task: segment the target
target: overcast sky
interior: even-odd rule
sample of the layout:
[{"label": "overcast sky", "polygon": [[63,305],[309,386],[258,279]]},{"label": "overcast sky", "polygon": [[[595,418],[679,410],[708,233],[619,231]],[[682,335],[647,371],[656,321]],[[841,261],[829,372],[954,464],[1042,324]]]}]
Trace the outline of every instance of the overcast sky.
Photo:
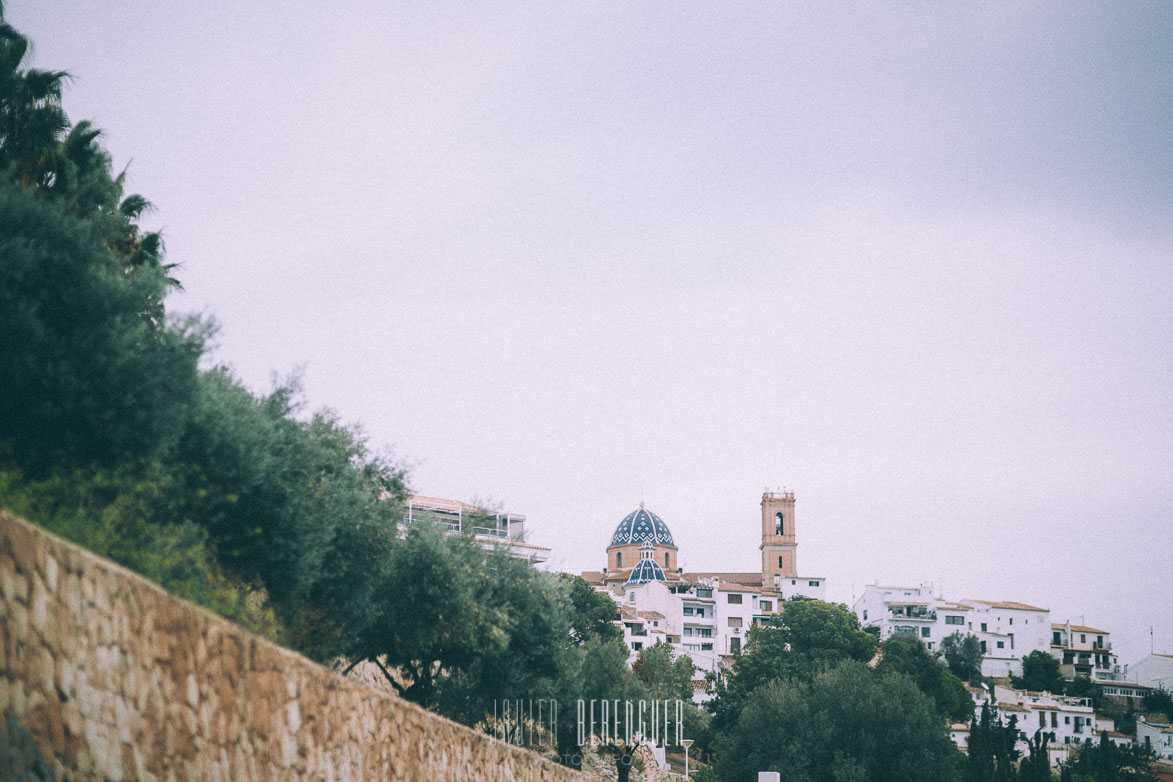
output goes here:
[{"label": "overcast sky", "polygon": [[937,582],[948,597],[1023,601],[1110,631],[1125,663],[1148,651],[1150,625],[1158,651],[1173,651],[1173,6],[1165,2],[951,4],[647,3],[188,3],[7,0],[8,20],[33,38],[38,66],[71,70],[66,111],[103,127],[117,166],[130,164],[130,188],[151,198],[186,291],[170,300],[172,310],[209,312],[222,324],[216,355],[256,390],[300,366],[310,406],[329,406],[409,464],[417,492],[456,499],[491,498],[528,517],[532,541],[554,547],[554,564],[567,570],[601,569],[610,532],[642,499],[672,527],[685,569],[758,569],[760,492],[782,485],[796,491],[800,571],[830,579],[830,597],[850,603],[865,583]]}]

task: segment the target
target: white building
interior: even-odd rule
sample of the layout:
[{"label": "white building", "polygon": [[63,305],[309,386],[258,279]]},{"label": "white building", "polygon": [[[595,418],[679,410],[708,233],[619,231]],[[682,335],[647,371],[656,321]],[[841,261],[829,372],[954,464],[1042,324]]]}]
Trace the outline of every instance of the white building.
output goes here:
[{"label": "white building", "polygon": [[[730,572],[685,572],[676,565],[677,547],[666,522],[642,505],[619,522],[607,549],[608,565],[603,571],[587,571],[581,577],[612,597],[620,607],[620,620],[632,659],[644,648],[662,639],[678,653],[689,655],[696,667],[694,689],[703,690],[705,675],[718,669],[723,659],[742,652],[751,626],[763,623],[780,610],[782,602],[797,596],[824,600],[827,580],[819,576],[799,576],[795,566],[797,543],[794,513],[795,500],[792,492],[765,492],[761,498],[761,570]],[[693,700],[703,700],[706,696],[699,693]]]},{"label": "white building", "polygon": [[972,609],[966,620],[966,629],[978,637],[983,652],[982,675],[990,677],[1020,676],[1022,672],[1022,657],[1036,651],[1050,652],[1051,635],[1049,610],[1017,602],[990,601],[967,599],[960,602]]},{"label": "white building", "polygon": [[1168,760],[1173,760],[1173,725],[1156,721],[1151,718],[1137,719],[1137,743],[1149,747],[1163,759]]},{"label": "white building", "polygon": [[930,651],[938,651],[944,638],[955,633],[977,636],[983,652],[982,675],[994,677],[1021,675],[1021,658],[1033,651],[1050,651],[1049,610],[1021,603],[977,600],[948,601],[935,594],[931,583],[923,583],[918,586],[867,585],[853,607],[863,627],[876,627],[882,642],[896,633],[911,633],[921,639]]},{"label": "white building", "polygon": [[1068,621],[1062,624],[1052,623],[1050,653],[1060,664],[1060,673],[1069,680],[1081,675],[1099,682],[1115,681],[1121,679],[1121,670],[1116,656],[1113,652],[1109,632],[1084,625],[1072,624]]},{"label": "white building", "polygon": [[856,600],[853,609],[863,627],[878,628],[879,638],[882,642],[897,633],[910,633],[921,639],[930,651],[939,651],[941,640],[954,633],[968,634],[968,617],[972,609],[967,605],[944,600],[933,593],[933,584],[925,582],[916,587],[902,586],[867,585],[862,596]]},{"label": "white building", "polygon": [[1130,665],[1126,666],[1124,673],[1125,680],[1152,688],[1161,688],[1173,692],[1173,655],[1153,653]]},{"label": "white building", "polygon": [[427,521],[453,533],[472,532],[479,543],[484,547],[505,546],[512,556],[535,563],[546,562],[550,556],[550,548],[525,542],[525,516],[486,509],[466,502],[416,495],[412,495],[404,505],[403,524],[407,525]]},{"label": "white building", "polygon": [[1094,739],[1098,736],[1097,719],[1089,699],[1018,690],[1009,687],[994,686],[995,706],[1005,721],[1012,715],[1017,717],[1017,726],[1022,734],[1023,743],[1021,749],[1026,750],[1025,739],[1040,731],[1049,734],[1051,743],[1059,745],[1078,745],[1089,739]]}]

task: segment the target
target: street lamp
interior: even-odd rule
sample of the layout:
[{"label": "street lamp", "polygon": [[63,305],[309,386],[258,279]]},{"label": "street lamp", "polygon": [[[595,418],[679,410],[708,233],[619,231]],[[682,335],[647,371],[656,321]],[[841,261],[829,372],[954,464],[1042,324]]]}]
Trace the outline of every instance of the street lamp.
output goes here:
[{"label": "street lamp", "polygon": [[685,749],[685,780],[689,780],[689,750],[694,741],[690,739],[682,739],[681,744]]}]

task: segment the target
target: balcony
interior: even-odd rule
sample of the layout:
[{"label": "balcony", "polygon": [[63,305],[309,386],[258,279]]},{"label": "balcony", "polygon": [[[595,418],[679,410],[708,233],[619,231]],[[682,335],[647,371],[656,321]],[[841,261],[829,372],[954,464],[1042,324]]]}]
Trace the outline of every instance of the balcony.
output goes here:
[{"label": "balcony", "polygon": [[916,611],[908,613],[898,609],[892,609],[890,612],[891,618],[900,620],[923,621],[935,622],[937,618],[937,611]]}]

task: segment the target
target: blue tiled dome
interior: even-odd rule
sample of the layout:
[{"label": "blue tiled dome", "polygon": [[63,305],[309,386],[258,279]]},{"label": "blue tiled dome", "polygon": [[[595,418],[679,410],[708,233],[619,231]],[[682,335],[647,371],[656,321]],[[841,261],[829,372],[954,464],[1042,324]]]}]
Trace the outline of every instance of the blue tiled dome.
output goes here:
[{"label": "blue tiled dome", "polygon": [[651,559],[641,559],[632,570],[626,582],[627,585],[647,583],[654,580],[665,581],[666,577],[664,572],[658,563]]},{"label": "blue tiled dome", "polygon": [[667,526],[657,515],[645,509],[641,502],[641,507],[624,518],[617,527],[610,542],[609,546],[648,542],[658,545],[675,547],[675,543]]}]

